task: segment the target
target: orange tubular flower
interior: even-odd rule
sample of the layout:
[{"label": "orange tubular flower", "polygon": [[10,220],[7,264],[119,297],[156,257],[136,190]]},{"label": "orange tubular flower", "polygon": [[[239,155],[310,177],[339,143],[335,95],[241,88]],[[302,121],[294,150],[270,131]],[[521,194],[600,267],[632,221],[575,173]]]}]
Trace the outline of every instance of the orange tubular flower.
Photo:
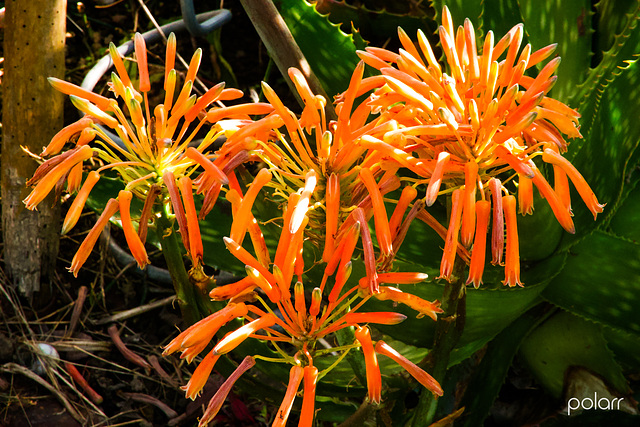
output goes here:
[{"label": "orange tubular flower", "polygon": [[209,377],[214,366],[220,357],[221,355],[215,353],[212,351],[205,356],[192,375],[186,386],[181,387],[185,392],[187,398],[194,400],[200,395],[201,391]]},{"label": "orange tubular flower", "polygon": [[[153,220],[170,203],[178,221],[183,242],[195,265],[199,264],[203,255],[191,182],[196,183],[197,191],[205,194],[205,202],[200,214],[204,216],[212,209],[222,186],[228,183],[227,175],[241,163],[249,159],[248,150],[255,148],[255,142],[247,143],[257,134],[245,131],[243,140],[237,144],[233,153],[218,153],[208,152],[215,140],[224,135],[228,138],[254,123],[247,114],[263,115],[274,110],[269,104],[243,104],[235,106],[233,112],[219,112],[229,107],[215,107],[209,119],[206,111],[215,103],[239,98],[243,93],[234,89],[224,89],[224,82],[214,86],[201,95],[195,94],[194,84],[202,53],[198,49],[190,62],[183,87],[177,86],[177,73],[174,68],[176,51],[175,35],[170,36],[166,51],[166,69],[164,75],[164,103],[154,106],[150,104],[148,95],[155,87],[150,75],[145,42],[141,34],[135,34],[134,45],[138,76],[137,83],[129,77],[121,54],[112,43],[108,50],[115,68],[110,86],[115,97],[104,97],[70,83],[53,78],[48,80],[56,89],[70,96],[74,106],[87,115],[58,132],[44,149],[40,157],[46,158],[29,183],[36,186],[24,202],[28,209],[34,209],[57,184],[67,180],[69,192],[82,188],[63,225],[63,232],[68,232],[73,226],[98,178],[110,170],[115,171],[124,182],[126,190],[144,202],[149,196],[154,198],[148,205],[155,208],[141,216],[134,212],[122,212],[130,217],[123,223],[130,223],[132,217],[148,222]],[[128,224],[125,232],[131,250],[141,267],[148,262],[137,241],[130,232],[134,225]],[[87,175],[85,184],[81,186],[81,173],[89,158],[98,168]],[[192,143],[205,125],[212,128],[198,145]],[[75,148],[64,150],[67,143],[75,144]],[[156,198],[162,198],[162,204],[153,205]],[[154,186],[160,189],[160,193],[149,191]],[[146,224],[139,227],[144,237]],[[71,270],[78,272],[76,263]],[[179,197],[178,184],[183,192]]]},{"label": "orange tubular flower", "polygon": [[510,195],[506,196],[503,196],[503,202],[505,217],[507,238],[506,251],[505,276],[504,284],[512,287],[518,285],[523,286],[520,280],[519,246],[516,219],[516,201],[514,196]]},{"label": "orange tubular flower", "polygon": [[[321,286],[312,288],[310,301],[306,299],[306,271],[301,253],[305,234],[311,226],[311,203],[317,191],[316,170],[308,170],[297,192],[291,192],[284,207],[282,229],[273,263],[261,264],[254,255],[229,237],[223,238],[228,249],[245,267],[248,277],[239,282],[214,289],[210,294],[213,300],[230,300],[226,307],[184,331],[165,348],[164,354],[182,351],[182,357],[190,361],[203,351],[221,327],[237,317],[243,317],[246,323],[223,337],[203,360],[186,388],[188,397],[197,396],[215,361],[214,357],[230,352],[244,340],[251,338],[272,342],[284,361],[293,365],[290,381],[274,425],[284,425],[289,415],[295,395],[304,376],[304,396],[299,425],[312,425],[314,416],[315,387],[319,376],[313,360],[328,353],[317,342],[344,328],[357,327],[356,340],[338,351],[349,351],[358,346],[362,347],[367,363],[370,401],[379,403],[381,399],[381,377],[367,324],[395,325],[407,318],[401,313],[383,311],[377,312],[359,311],[364,303],[372,296],[403,303],[434,319],[441,310],[437,301],[432,303],[389,287],[377,288],[378,283],[414,284],[426,280],[426,274],[409,272],[377,272],[375,266],[371,271],[376,277],[376,289],[372,289],[368,274],[358,280],[350,280],[352,259],[362,229],[368,227],[363,207],[356,207],[354,216],[346,216],[333,241],[334,248],[325,268]],[[239,221],[240,225],[232,226],[238,235],[242,234],[244,216],[239,215],[239,183],[230,179],[232,189],[226,194],[235,210],[234,222]],[[281,344],[294,347],[296,351],[293,357],[280,348]],[[260,172],[265,183],[256,185],[274,185],[276,180],[268,180],[267,172]],[[255,304],[233,303],[238,300],[252,300]],[[222,403],[217,399],[213,408],[217,411]],[[243,200],[256,199],[257,193]],[[294,272],[298,279],[292,284]],[[291,223],[301,221],[299,226]]]},{"label": "orange tubular flower", "polygon": [[368,393],[368,398],[371,403],[376,404],[380,404],[382,387],[380,370],[371,339],[369,328],[365,326],[363,327],[358,327],[355,332],[355,336],[361,346],[364,355],[365,361],[367,379]]},{"label": "orange tubular flower", "polygon": [[78,272],[89,256],[102,231],[109,221],[111,217],[117,213],[119,208],[119,202],[115,199],[110,199],[107,203],[104,210],[93,227],[87,235],[73,258],[69,270],[71,272],[77,277]]},{"label": "orange tubular flower", "polygon": [[118,197],[121,219],[122,226],[128,246],[141,269],[150,263],[144,246],[132,224],[130,213],[130,206],[132,195],[131,191],[121,190]]},{"label": "orange tubular flower", "polygon": [[[398,35],[403,48],[397,53],[371,47],[357,54],[369,65],[379,70],[378,79],[367,78],[366,89],[373,89],[366,105],[381,116],[362,134],[360,145],[377,148],[419,176],[417,184],[427,184],[425,203],[430,207],[440,194],[447,194],[454,190],[464,188],[464,195],[454,202],[452,213],[461,214],[461,221],[452,215],[439,277],[449,279],[458,241],[465,247],[470,247],[478,227],[474,212],[479,192],[481,200],[485,200],[484,189],[489,187],[492,194],[494,213],[492,244],[492,263],[501,265],[503,244],[502,196],[515,191],[501,184],[500,177],[507,183],[513,173],[520,174],[519,209],[521,213],[532,213],[533,184],[548,202],[560,224],[569,232],[574,231],[570,214],[566,186],[560,173],[556,173],[556,190],[550,187],[532,162],[532,158],[541,154],[544,161],[560,169],[568,176],[595,217],[603,208],[580,174],[560,153],[566,151],[568,143],[564,138],[581,138],[578,128],[579,113],[564,104],[549,97],[548,93],[557,78],[555,74],[561,59],[553,58],[542,67],[535,78],[526,75],[528,70],[548,59],[556,48],[554,44],[533,52],[530,45],[522,46],[524,27],[519,23],[496,43],[490,30],[483,41],[477,40],[473,26],[469,20],[456,29],[448,9],[443,7],[443,20],[438,32],[446,64],[437,63],[427,37],[419,30],[417,46],[400,28]],[[482,271],[476,263],[471,279],[474,284],[481,283]],[[381,126],[382,120],[395,121],[392,130]],[[474,246],[474,253],[480,253],[480,248]]]},{"label": "orange tubular flower", "polygon": [[487,230],[489,224],[491,209],[491,202],[484,200],[480,200],[476,202],[476,220],[476,234],[473,246],[469,271],[469,275],[466,283],[468,284],[473,283],[474,287],[477,289],[482,282],[482,276],[484,269],[485,263]]},{"label": "orange tubular flower", "polygon": [[63,222],[62,231],[63,236],[75,226],[81,214],[87,199],[94,186],[99,181],[100,175],[95,171],[91,171],[87,176],[85,181],[68,211]]},{"label": "orange tubular flower", "polygon": [[439,396],[443,396],[443,390],[437,381],[430,375],[413,363],[407,359],[383,341],[381,340],[375,344],[375,351],[392,359],[401,366],[421,384],[435,395]]},{"label": "orange tubular flower", "polygon": [[431,317],[434,321],[437,320],[437,314],[444,312],[440,307],[439,301],[430,302],[412,294],[403,292],[399,289],[391,287],[381,287],[379,293],[374,296],[380,300],[390,300],[396,303],[401,303],[410,307],[418,312],[418,318],[425,316],[425,315]]},{"label": "orange tubular flower", "polygon": [[247,356],[234,372],[231,374],[218,390],[209,403],[198,425],[200,427],[204,427],[215,418],[222,406],[233,386],[242,374],[255,365],[255,360],[252,356]]},{"label": "orange tubular flower", "polygon": [[304,374],[304,369],[301,367],[296,365],[291,368],[288,386],[282,403],[276,414],[272,427],[284,427],[286,423],[293,404],[294,399]]},{"label": "orange tubular flower", "polygon": [[213,351],[217,354],[224,354],[232,350],[236,347],[252,334],[261,329],[273,326],[276,322],[276,318],[274,314],[269,313],[239,328],[235,331],[226,336],[215,346]]},{"label": "orange tubular flower", "polygon": [[452,207],[450,221],[446,239],[440,271],[440,278],[450,279],[453,271],[453,266],[456,254],[459,230],[463,207],[463,201],[461,200],[463,196],[461,189],[457,189],[453,192],[452,199]]},{"label": "orange tubular flower", "polygon": [[313,366],[304,366],[303,388],[304,392],[301,412],[300,417],[299,427],[312,427],[315,413],[314,409],[315,405],[316,384],[318,377],[318,369]]}]

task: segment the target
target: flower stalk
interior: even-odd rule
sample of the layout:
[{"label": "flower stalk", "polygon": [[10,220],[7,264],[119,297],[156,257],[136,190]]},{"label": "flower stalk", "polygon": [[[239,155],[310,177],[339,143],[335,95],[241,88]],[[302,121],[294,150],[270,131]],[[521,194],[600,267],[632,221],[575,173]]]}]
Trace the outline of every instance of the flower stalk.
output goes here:
[{"label": "flower stalk", "polygon": [[167,266],[171,276],[182,318],[186,325],[191,325],[197,322],[201,317],[198,309],[196,289],[189,279],[189,275],[186,269],[175,230],[172,223],[169,219],[165,210],[161,208],[160,215],[156,219],[158,237]]},{"label": "flower stalk", "polygon": [[[464,276],[465,263],[457,256],[453,267],[452,280],[445,283],[441,307],[445,312],[439,316],[435,329],[435,335],[433,347],[422,364],[439,384],[444,384],[451,354],[459,341],[464,329],[466,318],[466,286]],[[431,393],[422,392],[418,405],[415,409],[412,423],[413,427],[429,425],[434,421],[438,404],[437,396]]]}]

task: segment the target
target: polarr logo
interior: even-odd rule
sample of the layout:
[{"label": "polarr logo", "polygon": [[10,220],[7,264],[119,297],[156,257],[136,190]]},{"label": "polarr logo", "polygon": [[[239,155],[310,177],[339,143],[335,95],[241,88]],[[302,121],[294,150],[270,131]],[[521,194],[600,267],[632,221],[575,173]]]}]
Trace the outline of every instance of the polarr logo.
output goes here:
[{"label": "polarr logo", "polygon": [[580,399],[574,397],[569,399],[567,403],[568,407],[568,415],[571,415],[571,411],[596,409],[605,410],[620,410],[620,404],[625,398],[611,398],[603,397],[599,399],[597,397],[597,392],[594,392],[594,399],[587,397],[580,400]]}]

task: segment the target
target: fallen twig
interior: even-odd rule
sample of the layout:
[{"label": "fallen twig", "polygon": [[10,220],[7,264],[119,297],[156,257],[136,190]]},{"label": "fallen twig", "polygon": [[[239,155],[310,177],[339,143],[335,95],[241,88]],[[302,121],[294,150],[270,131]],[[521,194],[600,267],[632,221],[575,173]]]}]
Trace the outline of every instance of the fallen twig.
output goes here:
[{"label": "fallen twig", "polygon": [[88,291],[88,288],[85,286],[81,286],[79,290],[77,299],[74,304],[74,308],[71,317],[70,321],[69,328],[66,335],[69,337],[72,335],[78,322]]},{"label": "fallen twig", "polygon": [[95,324],[99,325],[114,322],[116,322],[131,318],[149,311],[162,306],[167,305],[172,303],[176,298],[175,296],[171,296],[161,300],[155,301],[151,303],[144,305],[128,310],[123,311],[111,316],[104,317],[95,321]]},{"label": "fallen twig", "polygon": [[137,393],[122,393],[124,397],[125,397],[138,402],[150,404],[154,406],[163,411],[168,418],[172,419],[178,416],[177,412],[164,403],[157,399],[151,396],[145,394]]},{"label": "fallen twig", "polygon": [[101,404],[103,401],[103,397],[99,394],[89,385],[87,381],[78,370],[74,365],[68,362],[64,362],[65,369],[73,379],[87,394],[92,401],[97,404]]},{"label": "fallen twig", "polygon": [[151,365],[140,356],[132,351],[133,350],[128,349],[124,343],[121,339],[116,325],[113,325],[108,328],[108,332],[110,336],[116,347],[126,359],[135,364],[145,369],[146,370],[151,369]]},{"label": "fallen twig", "polygon": [[150,355],[147,359],[151,365],[161,378],[163,379],[174,388],[178,388],[179,387],[175,380],[160,366],[158,359],[155,355]]},{"label": "fallen twig", "polygon": [[15,374],[21,374],[31,379],[47,389],[57,398],[73,418],[82,424],[86,421],[74,408],[64,394],[58,390],[48,382],[27,368],[23,366],[13,363],[6,363],[0,367],[0,371]]}]

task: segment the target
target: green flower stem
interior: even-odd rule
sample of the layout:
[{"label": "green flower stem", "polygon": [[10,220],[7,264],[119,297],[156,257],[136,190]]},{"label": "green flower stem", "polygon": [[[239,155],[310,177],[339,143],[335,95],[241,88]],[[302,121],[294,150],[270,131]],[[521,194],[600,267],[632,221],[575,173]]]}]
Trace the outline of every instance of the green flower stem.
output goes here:
[{"label": "green flower stem", "polygon": [[[451,353],[457,344],[464,329],[466,314],[466,287],[463,275],[465,265],[463,261],[456,257],[452,276],[453,280],[445,285],[443,296],[442,308],[444,312],[437,321],[433,348],[425,360],[427,370],[442,386],[446,375]],[[415,410],[412,425],[416,427],[433,424],[437,409],[438,399],[433,394],[427,391],[422,392],[418,405]]]},{"label": "green flower stem", "polygon": [[190,281],[184,262],[175,230],[165,211],[161,209],[161,215],[156,219],[158,238],[161,243],[162,252],[166,261],[173,283],[178,303],[184,322],[188,325],[195,324],[201,317],[198,308],[195,287]]}]

